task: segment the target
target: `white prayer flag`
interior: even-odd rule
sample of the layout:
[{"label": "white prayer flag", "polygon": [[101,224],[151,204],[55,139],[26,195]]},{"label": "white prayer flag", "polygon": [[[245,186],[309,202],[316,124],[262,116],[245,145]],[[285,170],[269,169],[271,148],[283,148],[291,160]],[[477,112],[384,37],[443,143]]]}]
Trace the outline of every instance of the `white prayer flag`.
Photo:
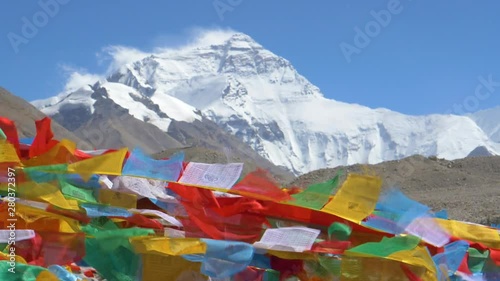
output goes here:
[{"label": "white prayer flag", "polygon": [[243,163],[217,164],[210,164],[191,162],[190,161],[178,182],[182,183],[203,186],[215,187],[229,189],[235,184],[241,175],[243,168]]},{"label": "white prayer flag", "polygon": [[260,248],[298,252],[302,252],[308,250],[310,250],[316,239],[320,233],[320,230],[304,227],[285,227],[283,228],[267,229],[259,242],[254,243],[254,246]]},{"label": "white prayer flag", "polygon": [[8,243],[9,240],[20,241],[27,240],[31,239],[35,237],[35,231],[30,229],[16,230],[12,231],[8,229],[4,229],[0,230],[0,243]]}]

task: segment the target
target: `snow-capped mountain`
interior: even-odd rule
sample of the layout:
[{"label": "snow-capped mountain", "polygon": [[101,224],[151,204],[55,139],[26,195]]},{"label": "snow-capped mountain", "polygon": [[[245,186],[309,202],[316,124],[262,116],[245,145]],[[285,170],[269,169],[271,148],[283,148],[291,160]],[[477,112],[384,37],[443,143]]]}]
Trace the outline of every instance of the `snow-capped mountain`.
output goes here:
[{"label": "snow-capped mountain", "polygon": [[[132,148],[141,147],[145,152],[157,155],[161,151],[173,153],[180,148],[187,148],[188,156],[196,148],[209,148],[204,153],[215,150],[224,153],[228,161],[243,161],[269,170],[280,179],[286,179],[293,175],[289,171],[279,168],[259,155],[253,150],[234,136],[223,130],[218,125],[204,117],[192,107],[172,97],[162,100],[168,104],[159,106],[133,88],[123,84],[104,81],[100,81],[91,86],[87,85],[73,91],[69,91],[48,100],[35,102],[49,115],[57,122],[73,132],[82,139],[93,145],[94,148],[127,147]],[[205,162],[211,162],[213,158],[208,155],[200,158]],[[160,153],[164,157],[171,154]],[[50,106],[41,106],[44,102]]]},{"label": "snow-capped mountain", "polygon": [[[208,32],[195,43],[177,49],[161,49],[151,53],[141,53],[132,61],[123,64],[99,85],[109,93],[105,96],[129,111],[132,116],[167,132],[172,120],[191,122],[205,118],[211,120],[246,143],[263,157],[298,174],[321,168],[360,163],[374,163],[397,159],[415,154],[430,155],[451,159],[465,157],[480,145],[491,151],[496,151],[497,144],[491,140],[473,120],[467,117],[448,115],[410,116],[385,109],[373,109],[359,105],[345,103],[325,98],[318,88],[297,72],[290,62],[266,49],[245,34],[225,32],[215,34]],[[97,100],[92,98],[91,87],[86,87],[64,93],[52,99],[33,102],[37,107],[48,115],[55,115],[64,108],[72,108],[76,104],[87,109],[88,114],[92,114]]]},{"label": "snow-capped mountain", "polygon": [[482,110],[469,115],[470,118],[474,120],[477,124],[489,137],[489,138],[495,142],[500,143],[500,107],[496,107],[490,109]]}]

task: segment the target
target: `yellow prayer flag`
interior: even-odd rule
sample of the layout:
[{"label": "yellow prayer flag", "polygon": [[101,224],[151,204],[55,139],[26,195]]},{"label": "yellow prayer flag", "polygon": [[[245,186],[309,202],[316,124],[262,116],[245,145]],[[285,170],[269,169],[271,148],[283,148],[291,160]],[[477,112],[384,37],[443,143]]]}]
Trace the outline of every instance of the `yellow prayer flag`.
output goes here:
[{"label": "yellow prayer flag", "polygon": [[40,274],[36,277],[36,281],[59,281],[60,279],[55,275],[51,272],[47,270],[40,272]]},{"label": "yellow prayer flag", "polygon": [[99,189],[99,202],[102,204],[110,204],[108,205],[129,209],[133,208],[134,210],[137,206],[137,195],[133,194],[125,193],[112,190],[103,188]]},{"label": "yellow prayer flag", "polygon": [[[27,264],[26,260],[21,256],[17,255],[15,255],[15,259],[16,263],[18,263]],[[10,260],[10,256],[7,254],[0,251],[0,260],[5,260],[9,261]],[[12,246],[8,245],[7,244],[7,248],[9,248]],[[5,252],[9,252],[7,249]]]},{"label": "yellow prayer flag", "polygon": [[404,250],[395,252],[385,257],[374,256],[373,254],[367,253],[354,252],[346,251],[342,259],[341,269],[342,273],[342,280],[368,280],[368,279],[377,277],[381,278],[389,276],[395,280],[408,280],[401,267],[401,263],[406,264],[411,271],[424,281],[438,281],[437,277],[437,272],[432,259],[425,247],[418,246],[410,250]]},{"label": "yellow prayer flag", "polygon": [[267,250],[267,254],[278,257],[281,259],[292,260],[317,260],[317,254],[313,253],[303,252],[280,251],[281,250]]},{"label": "yellow prayer flag", "polygon": [[355,256],[346,255],[342,257],[341,268],[341,276],[340,280],[345,281],[354,281],[377,280],[384,280],[390,276],[391,280],[408,280],[399,263],[394,261],[378,257],[378,258],[373,257]]},{"label": "yellow prayer flag", "polygon": [[88,159],[81,161],[68,165],[68,173],[74,173],[79,174],[85,179],[90,179],[91,175],[95,174],[116,175],[121,175],[122,171],[122,167],[124,159],[128,150],[126,147],[115,152],[108,153]]},{"label": "yellow prayer flag", "polygon": [[0,163],[20,163],[20,160],[18,156],[15,148],[14,145],[3,140],[0,140]]},{"label": "yellow prayer flag", "polygon": [[143,267],[143,272],[142,281],[154,281],[158,280],[171,281],[203,281],[208,279],[200,273],[201,263],[190,262],[181,257],[173,256],[168,256],[149,254],[142,255]]},{"label": "yellow prayer flag", "polygon": [[199,239],[195,238],[174,238],[160,237],[156,238],[144,237],[139,238],[132,238],[130,242],[134,248],[135,252],[142,254],[154,254],[176,256],[184,255],[189,254],[202,254],[206,252],[206,244]]},{"label": "yellow prayer flag", "polygon": [[346,180],[332,200],[320,210],[321,211],[335,215],[359,224],[362,220],[372,213],[376,205],[381,190],[382,180],[378,177],[349,174]]},{"label": "yellow prayer flag", "polygon": [[18,220],[16,225],[18,229],[32,229],[36,231],[56,232],[69,233],[77,233],[81,231],[78,221],[64,216],[52,213],[39,209],[18,203],[16,206],[16,216],[23,221]]},{"label": "yellow prayer flag", "polygon": [[[39,201],[48,203],[63,209],[70,210],[80,210],[77,200],[66,199],[61,192],[58,186],[50,183],[44,183],[38,184],[34,182],[27,182],[21,184],[17,186],[16,192],[18,197],[35,201]],[[0,190],[5,189],[6,191],[6,187],[0,185]]]},{"label": "yellow prayer flag", "polygon": [[482,225],[472,224],[460,221],[440,219],[436,219],[437,223],[443,228],[447,231],[453,236],[461,239],[473,242],[477,242],[481,243],[486,246],[491,248],[500,249],[500,234],[497,230]]},{"label": "yellow prayer flag", "polygon": [[420,276],[422,280],[438,281],[437,276],[437,271],[431,256],[427,250],[424,246],[418,246],[411,250],[402,251],[396,252],[388,256],[387,258],[395,261],[399,261],[412,266],[418,267],[416,274]]}]

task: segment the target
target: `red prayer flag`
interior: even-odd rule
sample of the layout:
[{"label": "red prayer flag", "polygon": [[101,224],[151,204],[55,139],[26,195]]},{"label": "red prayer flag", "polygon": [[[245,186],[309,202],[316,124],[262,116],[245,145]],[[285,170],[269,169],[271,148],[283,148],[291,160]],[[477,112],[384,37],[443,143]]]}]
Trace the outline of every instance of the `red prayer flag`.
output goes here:
[{"label": "red prayer flag", "polygon": [[42,154],[46,152],[51,148],[58,143],[56,140],[53,140],[54,135],[51,129],[51,119],[47,117],[40,120],[35,121],[37,133],[31,146],[29,152],[29,157],[34,157]]},{"label": "red prayer flag", "polygon": [[232,191],[236,191],[247,196],[255,198],[264,200],[277,201],[277,202],[291,200],[291,196],[285,191],[280,189],[277,183],[273,179],[269,172],[259,169],[251,173],[246,176],[231,189]]}]

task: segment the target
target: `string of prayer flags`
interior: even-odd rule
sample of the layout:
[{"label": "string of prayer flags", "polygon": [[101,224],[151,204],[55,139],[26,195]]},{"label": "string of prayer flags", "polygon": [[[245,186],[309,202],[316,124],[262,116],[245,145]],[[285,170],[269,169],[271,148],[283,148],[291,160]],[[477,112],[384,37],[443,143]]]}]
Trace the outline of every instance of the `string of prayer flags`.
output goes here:
[{"label": "string of prayer flags", "polygon": [[390,187],[382,190],[382,181],[370,170],[370,175],[350,174],[340,186],[340,173],[326,182],[310,184],[306,189],[282,187],[269,172],[259,169],[240,178],[243,168],[242,163],[216,164],[185,162],[183,152],[158,161],[138,149],[106,149],[82,151],[71,141],[54,139],[49,118],[36,121],[37,134],[35,138],[19,140],[15,125],[11,120],[0,118],[0,177],[0,231],[0,280],[43,281],[69,281],[90,280],[127,281],[139,280],[198,281],[218,280],[235,281],[275,281],[293,278],[305,281],[348,280],[405,280],[418,281],[467,280],[500,280],[500,235],[498,228],[449,219],[444,212],[433,213],[430,208],[405,196],[400,190]]}]

